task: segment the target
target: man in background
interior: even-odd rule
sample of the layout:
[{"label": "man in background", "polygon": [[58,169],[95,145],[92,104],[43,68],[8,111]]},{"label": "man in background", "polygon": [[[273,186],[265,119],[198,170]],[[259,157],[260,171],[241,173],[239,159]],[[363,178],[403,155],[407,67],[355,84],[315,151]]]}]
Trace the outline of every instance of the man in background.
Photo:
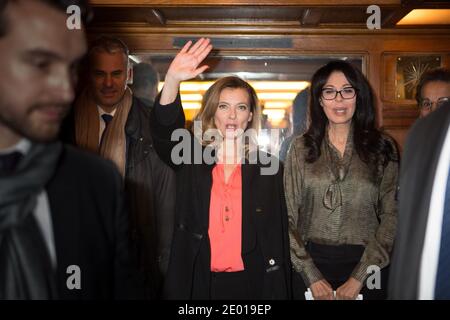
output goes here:
[{"label": "man in background", "polygon": [[136,249],[140,270],[143,273],[147,299],[161,298],[161,289],[168,263],[172,236],[175,202],[175,174],[158,156],[153,146],[150,124],[150,108],[141,100],[133,95],[128,85],[133,75],[127,46],[118,38],[103,36],[93,41],[88,49],[87,86],[76,99],[72,122],[72,141],[78,146],[95,153],[115,163],[125,183],[126,207],[128,211],[132,234],[132,243]]},{"label": "man in background", "polygon": [[424,117],[444,104],[450,99],[450,70],[443,68],[439,68],[437,69],[433,69],[426,72],[422,75],[416,90],[416,98],[420,111],[420,117]]},{"label": "man in background", "polygon": [[158,92],[159,79],[159,75],[153,66],[149,63],[138,63],[133,68],[133,81],[131,87],[134,96],[140,99],[147,107],[152,107]]},{"label": "man in background", "polygon": [[309,89],[304,89],[298,93],[293,101],[292,109],[293,127],[293,131],[291,135],[285,138],[283,142],[280,147],[279,159],[283,162],[285,162],[290,146],[292,142],[297,136],[302,135],[306,131],[307,127],[308,107],[309,93]]}]

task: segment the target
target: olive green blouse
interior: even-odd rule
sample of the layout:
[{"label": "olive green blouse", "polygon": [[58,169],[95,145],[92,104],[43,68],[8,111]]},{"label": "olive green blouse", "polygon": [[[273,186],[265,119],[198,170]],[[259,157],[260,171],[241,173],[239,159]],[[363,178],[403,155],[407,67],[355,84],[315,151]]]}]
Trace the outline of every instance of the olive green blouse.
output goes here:
[{"label": "olive green blouse", "polygon": [[313,164],[305,161],[306,150],[303,136],[297,137],[291,145],[285,165],[284,181],[289,221],[289,230],[291,257],[294,269],[301,274],[307,286],[324,278],[305,249],[306,242],[310,241],[321,244],[334,245],[348,244],[365,246],[365,251],[359,263],[353,271],[351,276],[362,282],[366,279],[369,266],[376,265],[382,268],[388,265],[395,235],[397,218],[397,205],[395,197],[398,177],[398,161],[392,161],[378,169],[378,174],[373,174],[366,163],[360,159],[353,146],[352,129],[348,137],[343,157],[325,136],[321,148],[321,155]]}]

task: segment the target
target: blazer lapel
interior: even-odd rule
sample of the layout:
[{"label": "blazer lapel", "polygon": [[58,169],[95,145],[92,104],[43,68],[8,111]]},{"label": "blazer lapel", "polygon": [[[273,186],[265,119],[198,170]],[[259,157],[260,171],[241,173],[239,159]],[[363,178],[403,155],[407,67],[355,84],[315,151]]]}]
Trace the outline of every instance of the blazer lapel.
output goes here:
[{"label": "blazer lapel", "polygon": [[212,171],[215,165],[215,164],[208,165],[210,164],[201,163],[203,164],[194,165],[195,170],[194,174],[198,184],[193,184],[199,186],[198,191],[198,196],[199,204],[201,209],[197,218],[200,223],[202,228],[204,232],[208,233],[209,219],[210,199],[211,195],[212,183]]},{"label": "blazer lapel", "polygon": [[256,227],[254,223],[253,216],[254,212],[253,212],[255,193],[253,192],[252,183],[255,177],[258,173],[259,167],[258,165],[244,163],[242,166],[242,254],[245,254],[251,251],[255,248],[257,240],[257,236]]},{"label": "blazer lapel", "polygon": [[74,191],[63,177],[65,175],[57,173],[54,179],[50,182],[46,189],[49,201],[52,223],[57,264],[57,277],[60,299],[72,299],[77,297],[80,290],[69,290],[66,285],[66,281],[69,275],[66,272],[69,266],[78,264],[82,262],[80,259],[81,255],[80,253],[82,240],[80,231],[81,229],[79,216],[78,212],[82,210],[77,204],[79,200],[73,198]]},{"label": "blazer lapel", "polygon": [[[435,121],[429,121],[422,129],[421,135],[425,138],[415,143],[422,146],[427,145],[428,147],[427,152],[421,152],[426,155],[423,157],[418,169],[422,174],[423,179],[417,180],[424,182],[426,193],[415,195],[419,198],[426,199],[426,201],[422,201],[424,213],[418,216],[417,219],[411,226],[418,223],[421,227],[420,234],[422,240],[424,237],[428,216],[428,211],[434,182],[434,178],[439,160],[441,151],[447,131],[450,120],[450,112],[447,112],[444,116],[434,118]],[[435,120],[439,118],[439,122]],[[430,144],[430,136],[432,141]],[[442,110],[437,110],[436,113]]]},{"label": "blazer lapel", "polygon": [[[140,109],[145,108],[134,96],[132,106],[129,113],[125,127],[125,132],[127,139],[127,151],[126,161],[127,169],[135,167],[138,164],[143,161],[148,157],[152,144],[152,138],[150,132],[150,128],[147,128],[149,121],[144,112],[140,112]],[[130,157],[130,151],[129,149],[130,145],[134,146],[133,153]]]}]

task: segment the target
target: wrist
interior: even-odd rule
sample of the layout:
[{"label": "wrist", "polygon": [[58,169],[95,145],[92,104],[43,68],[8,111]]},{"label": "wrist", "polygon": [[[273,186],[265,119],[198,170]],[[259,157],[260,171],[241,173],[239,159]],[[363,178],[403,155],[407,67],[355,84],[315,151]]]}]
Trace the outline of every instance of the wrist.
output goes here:
[{"label": "wrist", "polygon": [[167,73],[165,78],[164,85],[165,86],[169,86],[178,87],[181,82],[182,81],[178,79],[172,75],[168,73]]}]

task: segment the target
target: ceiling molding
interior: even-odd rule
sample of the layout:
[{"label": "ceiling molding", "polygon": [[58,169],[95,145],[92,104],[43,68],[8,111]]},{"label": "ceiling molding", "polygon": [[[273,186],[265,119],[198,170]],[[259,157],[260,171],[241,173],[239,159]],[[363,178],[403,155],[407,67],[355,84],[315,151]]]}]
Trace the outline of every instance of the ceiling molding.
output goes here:
[{"label": "ceiling molding", "polygon": [[306,8],[299,23],[303,26],[308,26],[314,27],[319,25],[321,17],[322,17],[322,12],[320,9],[312,8],[308,8],[307,10]]},{"label": "ceiling molding", "polygon": [[262,6],[332,6],[340,5],[361,6],[368,6],[374,4],[381,6],[388,5],[397,6],[401,6],[401,0],[319,0],[281,0],[277,1],[271,0],[90,0],[90,4],[94,6],[203,6],[220,7],[225,5],[242,6],[249,6],[253,5]]}]

